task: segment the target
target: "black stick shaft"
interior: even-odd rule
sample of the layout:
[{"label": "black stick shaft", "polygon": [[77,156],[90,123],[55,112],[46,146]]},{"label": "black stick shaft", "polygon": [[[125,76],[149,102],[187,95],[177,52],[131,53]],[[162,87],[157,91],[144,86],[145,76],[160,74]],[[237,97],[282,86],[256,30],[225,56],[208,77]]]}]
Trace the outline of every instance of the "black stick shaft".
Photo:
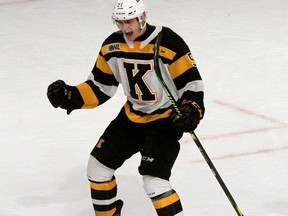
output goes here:
[{"label": "black stick shaft", "polygon": [[[197,146],[209,167],[216,178],[221,187],[238,215],[239,216],[244,216],[234,199],[231,194],[221,177],[204,148],[196,135],[192,130],[191,132],[189,132],[193,140]],[[181,112],[177,104],[177,103],[163,79],[160,69],[159,64],[159,50],[162,34],[162,32],[160,32],[157,37],[154,49],[154,69],[156,74],[159,81],[170,101],[174,109],[178,115],[181,115]]]}]

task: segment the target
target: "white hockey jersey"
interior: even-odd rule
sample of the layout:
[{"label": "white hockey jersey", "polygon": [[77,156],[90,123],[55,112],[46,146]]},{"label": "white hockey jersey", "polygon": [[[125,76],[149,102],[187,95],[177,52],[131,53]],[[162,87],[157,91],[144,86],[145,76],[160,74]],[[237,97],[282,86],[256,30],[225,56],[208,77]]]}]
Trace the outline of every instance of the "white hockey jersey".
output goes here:
[{"label": "white hockey jersey", "polygon": [[188,47],[182,38],[170,29],[166,27],[147,25],[147,31],[140,37],[132,42],[126,39],[124,35],[120,32],[115,32],[108,37],[103,43],[93,70],[86,81],[76,86],[80,93],[83,100],[82,108],[93,108],[105,102],[115,94],[118,86],[122,85],[127,101],[124,105],[125,113],[130,120],[137,123],[144,123],[154,121],[161,118],[166,118],[171,115],[172,109],[170,102],[155,74],[153,58],[155,44],[157,35],[161,31],[163,32],[159,55],[159,62],[161,73],[166,84],[176,100],[181,103],[184,99],[188,99],[198,104],[204,114],[203,94],[204,90],[202,80],[190,51]]}]

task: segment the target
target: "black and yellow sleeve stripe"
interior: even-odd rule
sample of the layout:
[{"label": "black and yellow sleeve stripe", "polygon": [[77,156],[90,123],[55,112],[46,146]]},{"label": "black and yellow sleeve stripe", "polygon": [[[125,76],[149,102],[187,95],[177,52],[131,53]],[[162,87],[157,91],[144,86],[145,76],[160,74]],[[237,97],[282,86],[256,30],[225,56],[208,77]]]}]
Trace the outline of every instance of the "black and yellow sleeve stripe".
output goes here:
[{"label": "black and yellow sleeve stripe", "polygon": [[87,81],[82,83],[76,86],[84,102],[84,103],[81,108],[84,109],[90,109],[95,107],[103,103],[109,99],[110,97],[101,91],[99,87],[95,85],[94,84],[91,80],[89,80]]}]

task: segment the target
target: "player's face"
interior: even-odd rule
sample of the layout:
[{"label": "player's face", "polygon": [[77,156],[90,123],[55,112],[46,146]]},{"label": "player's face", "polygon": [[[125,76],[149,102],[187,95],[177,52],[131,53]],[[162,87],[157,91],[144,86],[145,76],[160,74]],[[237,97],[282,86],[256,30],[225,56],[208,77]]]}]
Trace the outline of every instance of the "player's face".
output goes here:
[{"label": "player's face", "polygon": [[140,24],[137,18],[133,18],[135,19],[125,20],[117,20],[116,23],[118,27],[123,33],[129,41],[133,41],[143,33],[142,28],[141,30]]}]

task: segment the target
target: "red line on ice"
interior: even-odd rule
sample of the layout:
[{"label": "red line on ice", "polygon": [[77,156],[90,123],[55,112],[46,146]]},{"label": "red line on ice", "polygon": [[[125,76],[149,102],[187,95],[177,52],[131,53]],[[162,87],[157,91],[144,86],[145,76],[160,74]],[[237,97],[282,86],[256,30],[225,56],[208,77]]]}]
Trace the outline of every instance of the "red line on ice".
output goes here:
[{"label": "red line on ice", "polygon": [[[218,100],[213,101],[213,102],[226,108],[232,109],[247,115],[250,115],[260,119],[265,120],[277,125],[278,126],[274,126],[263,128],[256,128],[248,130],[240,131],[233,132],[224,134],[219,134],[208,136],[201,138],[201,140],[207,140],[218,139],[228,137],[233,137],[239,135],[251,134],[256,133],[267,132],[265,131],[284,129],[282,128],[287,128],[288,124],[273,118],[266,115],[260,114],[244,108],[225,102]],[[288,149],[288,146],[284,146],[280,147],[271,149],[263,149],[255,151],[238,153],[239,154],[232,154],[215,157],[211,160],[221,160],[234,158],[252,155],[267,153],[271,153]],[[191,162],[193,163],[197,163],[205,161],[203,160],[205,159],[201,160],[197,160]],[[187,140],[182,143],[184,143],[193,142],[192,138],[191,140],[187,141]]]},{"label": "red line on ice", "polygon": [[[222,160],[241,157],[260,154],[267,153],[271,153],[286,150],[288,149],[288,144],[287,146],[283,146],[278,148],[268,149],[263,149],[255,151],[239,153],[240,154],[233,154],[220,156],[211,158],[212,161],[217,160]],[[204,158],[200,160],[192,160],[191,163],[200,163],[205,162]]]},{"label": "red line on ice", "polygon": [[259,133],[273,130],[285,128],[288,126],[286,125],[282,125],[284,126],[278,126],[262,128],[257,128],[248,130],[232,132],[231,133],[227,133],[212,135],[209,136],[209,135],[202,138],[200,139],[205,140],[210,140],[223,138],[230,137],[238,136],[248,134]]},{"label": "red line on ice", "polygon": [[286,124],[278,120],[273,118],[266,115],[260,114],[255,112],[238,106],[222,101],[218,100],[214,100],[213,102],[219,105],[223,106],[227,108],[233,109],[242,113],[256,117],[261,119],[266,120],[279,125],[284,125]]}]

